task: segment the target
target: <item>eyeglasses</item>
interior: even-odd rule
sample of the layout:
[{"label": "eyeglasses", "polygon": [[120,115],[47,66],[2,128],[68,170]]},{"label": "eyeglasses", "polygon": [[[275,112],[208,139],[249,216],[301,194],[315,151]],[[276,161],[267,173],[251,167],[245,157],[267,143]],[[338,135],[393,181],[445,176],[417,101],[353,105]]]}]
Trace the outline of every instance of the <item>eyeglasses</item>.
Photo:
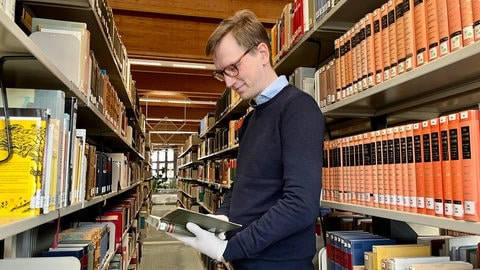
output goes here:
[{"label": "eyeglasses", "polygon": [[212,76],[218,80],[223,82],[225,79],[224,75],[225,76],[226,75],[230,77],[234,77],[238,76],[239,72],[238,67],[237,67],[240,63],[244,56],[248,54],[251,50],[257,46],[258,45],[254,45],[247,50],[242,54],[237,61],[221,70],[216,70],[212,72]]}]

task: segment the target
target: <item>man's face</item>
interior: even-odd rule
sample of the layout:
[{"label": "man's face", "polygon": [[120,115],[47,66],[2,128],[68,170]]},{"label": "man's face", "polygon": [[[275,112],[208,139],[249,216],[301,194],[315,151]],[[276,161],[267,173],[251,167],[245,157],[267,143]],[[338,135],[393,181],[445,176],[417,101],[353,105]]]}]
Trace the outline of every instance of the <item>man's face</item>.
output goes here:
[{"label": "man's face", "polygon": [[260,55],[255,51],[257,47],[247,48],[242,48],[230,33],[222,39],[213,56],[214,63],[218,71],[222,71],[223,79],[227,87],[229,87],[238,93],[242,99],[247,100],[254,98],[261,93],[262,89],[259,84],[259,79],[262,74],[262,65],[259,58]]}]

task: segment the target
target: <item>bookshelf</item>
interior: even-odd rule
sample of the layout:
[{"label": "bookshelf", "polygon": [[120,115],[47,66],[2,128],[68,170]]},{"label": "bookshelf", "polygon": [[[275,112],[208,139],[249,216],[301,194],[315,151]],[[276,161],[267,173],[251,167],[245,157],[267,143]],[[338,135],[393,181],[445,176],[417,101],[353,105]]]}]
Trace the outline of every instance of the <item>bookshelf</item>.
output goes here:
[{"label": "bookshelf", "polygon": [[[74,97],[78,100],[77,128],[86,130],[88,142],[98,146],[101,151],[125,153],[132,165],[132,180],[128,185],[117,191],[95,196],[89,200],[85,199],[77,203],[55,209],[46,214],[26,217],[0,217],[0,238],[3,254],[2,258],[8,259],[0,263],[16,263],[16,257],[36,255],[41,248],[50,246],[51,227],[59,220],[67,224],[78,216],[93,214],[98,215],[98,210],[112,202],[129,197],[135,197],[135,210],[131,212],[134,218],[123,233],[122,239],[129,238],[131,228],[139,225],[140,213],[145,211],[141,206],[148,204],[152,186],[148,171],[149,166],[144,160],[144,153],[150,149],[144,142],[145,138],[144,129],[137,104],[135,90],[130,83],[129,70],[124,49],[118,44],[119,40],[115,40],[115,33],[108,33],[103,25],[103,19],[98,6],[99,1],[89,0],[61,1],[41,1],[16,1],[17,9],[27,5],[37,17],[60,20],[86,22],[91,35],[91,48],[94,52],[98,62],[108,71],[109,79],[119,98],[126,108],[125,113],[129,126],[134,130],[133,139],[129,139],[121,128],[112,124],[106,115],[93,105],[90,100],[53,62],[28,36],[21,25],[9,18],[0,9],[0,34],[2,38],[0,45],[0,57],[6,60],[2,63],[4,84],[9,88],[54,89],[62,90],[66,97]],[[108,269],[108,264],[120,246],[115,246],[113,253],[107,254],[106,263],[99,269]],[[136,244],[139,239],[138,233],[132,239]],[[26,265],[23,260],[19,265]]]},{"label": "bookshelf", "polygon": [[[478,108],[480,101],[480,83],[479,78],[480,70],[477,63],[480,59],[480,42],[476,42],[408,71],[321,108],[326,120],[328,136],[331,139],[392,126],[396,124],[422,121],[466,109]],[[315,20],[314,27],[300,37],[297,43],[293,44],[274,65],[277,74],[289,76],[299,66],[320,68],[334,57],[334,41],[368,13],[379,7],[388,1],[367,1],[339,0],[341,1],[330,1],[335,3],[324,16]],[[480,223],[401,211],[349,203],[348,201],[342,202],[323,200],[321,206],[379,217],[475,234],[479,233]]]}]

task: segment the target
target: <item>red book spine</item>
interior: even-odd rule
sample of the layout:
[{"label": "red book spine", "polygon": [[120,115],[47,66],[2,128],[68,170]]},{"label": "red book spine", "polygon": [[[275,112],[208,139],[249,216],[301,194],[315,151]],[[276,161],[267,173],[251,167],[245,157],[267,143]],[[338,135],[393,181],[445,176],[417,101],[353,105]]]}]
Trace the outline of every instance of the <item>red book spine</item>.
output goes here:
[{"label": "red book spine", "polygon": [[408,124],[405,126],[406,134],[406,140],[407,162],[407,176],[408,182],[407,187],[408,185],[409,207],[409,212],[417,212],[417,198],[416,177],[415,154],[414,141],[413,128],[413,124]]},{"label": "red book spine", "polygon": [[460,5],[460,0],[447,0],[448,25],[449,30],[450,46],[450,51],[455,51],[463,47],[462,26],[461,14]]},{"label": "red book spine", "polygon": [[431,142],[431,146],[433,174],[434,201],[435,215],[440,216],[444,216],[443,191],[442,167],[441,158],[441,148],[440,125],[438,117],[430,120]]},{"label": "red book spine", "polygon": [[440,116],[439,119],[440,128],[441,146],[441,156],[442,178],[443,188],[444,210],[444,216],[449,218],[453,217],[453,208],[452,185],[452,180],[450,158],[449,139],[448,132],[449,134],[448,123],[448,116]]},{"label": "red book spine", "polygon": [[416,62],[417,66],[423,65],[428,62],[427,49],[428,47],[427,32],[426,9],[424,0],[414,0],[414,10],[415,32],[415,38],[416,48],[415,46],[416,54]]},{"label": "red book spine", "polygon": [[405,58],[405,70],[408,71],[416,67],[416,55],[415,32],[415,28],[416,30],[414,19],[414,0],[404,0],[403,3],[404,30]]},{"label": "red book spine", "polygon": [[426,206],[425,204],[426,214],[434,215],[434,186],[433,173],[432,152],[431,137],[430,128],[430,124],[428,120],[422,122],[422,132],[423,154],[424,177],[425,187],[425,198]]},{"label": "red book spine", "polygon": [[398,63],[397,68],[397,73],[400,74],[405,72],[405,58],[406,60],[405,51],[405,21],[403,11],[404,13],[404,5],[403,0],[395,0],[395,5],[396,27],[396,33],[397,39],[396,37],[397,49],[397,59]]},{"label": "red book spine", "polygon": [[449,31],[448,18],[449,20],[448,15],[447,0],[437,0],[437,15],[438,19],[439,45],[439,56],[441,57],[449,53],[450,51]]},{"label": "red book spine", "polygon": [[383,49],[382,45],[381,24],[381,12],[380,8],[374,10],[372,14],[373,20],[373,30],[374,50],[374,54],[375,80],[375,84],[380,84],[383,80]]},{"label": "red book spine", "polygon": [[473,17],[472,0],[460,0],[460,4],[461,18],[462,26],[463,34],[462,32],[463,40],[463,45],[466,46],[471,44],[474,42],[473,21]]},{"label": "red book spine", "polygon": [[423,147],[422,132],[422,128],[421,123],[413,123],[414,147],[415,169],[416,187],[417,209],[417,213],[426,213],[425,202],[425,182],[423,160]]},{"label": "red book spine", "polygon": [[463,182],[462,167],[460,153],[460,136],[459,115],[455,113],[448,115],[449,141],[450,157],[452,188],[453,210],[453,218],[456,219],[463,220],[464,216],[464,205],[463,186]]},{"label": "red book spine", "polygon": [[388,7],[387,3],[386,3],[381,6],[381,32],[382,46],[383,58],[382,56],[383,61],[382,65],[383,69],[383,80],[385,81],[389,79],[390,79],[390,48],[389,43],[388,14]]},{"label": "red book spine", "polygon": [[473,24],[474,28],[474,40],[476,41],[480,40],[480,1],[478,0],[473,0],[472,3]]},{"label": "red book spine", "polygon": [[375,85],[375,52],[373,32],[373,13],[368,13],[365,17],[364,21],[365,25],[366,57],[366,61],[367,69],[366,74],[367,72],[367,87],[371,87]]}]

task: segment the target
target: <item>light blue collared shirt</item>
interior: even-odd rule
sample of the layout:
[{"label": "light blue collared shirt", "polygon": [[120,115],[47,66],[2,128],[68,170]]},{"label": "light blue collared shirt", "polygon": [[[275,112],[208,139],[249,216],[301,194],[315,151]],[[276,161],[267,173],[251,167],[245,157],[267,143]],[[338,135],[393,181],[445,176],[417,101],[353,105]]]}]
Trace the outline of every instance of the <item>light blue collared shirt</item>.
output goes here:
[{"label": "light blue collared shirt", "polygon": [[281,91],[284,87],[288,85],[288,81],[284,75],[281,75],[274,81],[259,95],[253,100],[250,101],[250,106],[254,107],[264,103],[270,100],[271,99]]}]

